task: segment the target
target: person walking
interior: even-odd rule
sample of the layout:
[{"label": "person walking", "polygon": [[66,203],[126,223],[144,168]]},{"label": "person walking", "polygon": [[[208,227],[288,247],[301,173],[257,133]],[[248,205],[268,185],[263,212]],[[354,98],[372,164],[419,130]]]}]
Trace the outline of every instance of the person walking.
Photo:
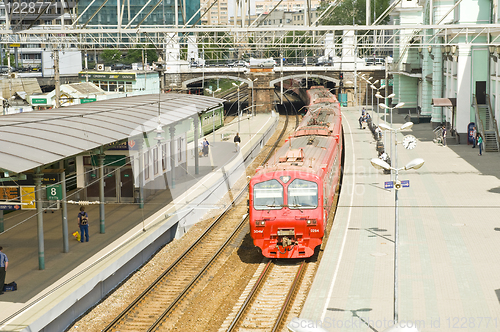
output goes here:
[{"label": "person walking", "polygon": [[477,143],[479,150],[479,154],[477,155],[482,156],[482,147],[483,139],[480,133],[478,133],[477,138]]},{"label": "person walking", "polygon": [[78,225],[80,229],[81,237],[81,241],[83,244],[84,240],[84,233],[86,242],[89,242],[88,215],[84,210],[85,208],[81,205],[80,210],[80,211],[78,215]]},{"label": "person walking", "polygon": [[0,246],[0,295],[5,293],[3,292],[5,281],[6,273],[8,265],[8,260],[7,255],[2,252],[3,248],[3,247]]},{"label": "person walking", "polygon": [[241,137],[240,139],[239,133],[236,133],[235,138],[234,136],[235,152],[238,152],[239,150],[239,146],[241,142]]},{"label": "person walking", "polygon": [[444,124],[442,127],[442,134],[443,146],[446,146],[446,128]]},{"label": "person walking", "polygon": [[204,138],[203,143],[203,147],[202,152],[203,150],[203,156],[207,156],[209,152],[209,143],[206,138]]}]

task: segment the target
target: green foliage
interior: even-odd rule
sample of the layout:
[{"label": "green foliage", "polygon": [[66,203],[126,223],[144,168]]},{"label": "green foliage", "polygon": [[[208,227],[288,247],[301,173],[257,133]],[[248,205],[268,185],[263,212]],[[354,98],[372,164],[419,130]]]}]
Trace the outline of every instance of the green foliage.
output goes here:
[{"label": "green foliage", "polygon": [[[10,56],[10,65],[12,68],[15,64],[15,57],[12,53]],[[4,53],[3,64],[4,65],[8,65],[8,60],[6,55]]]},{"label": "green foliage", "polygon": [[107,65],[115,64],[121,62],[121,60],[122,54],[120,50],[114,49],[107,49],[102,52],[100,56],[101,62],[102,62]]},{"label": "green foliage", "polygon": [[[154,62],[158,60],[158,55],[153,45],[149,45],[146,47],[140,45],[139,45],[132,49],[129,49],[127,53],[123,62],[127,64],[136,63],[142,63],[143,59],[143,55],[144,57],[144,61],[146,61],[146,54],[147,56],[147,62],[150,63]],[[144,53],[144,52],[145,47],[146,49],[146,53]]]},{"label": "green foliage", "polygon": [[[340,5],[335,8],[327,17],[324,17],[321,23],[323,25],[366,25],[366,0],[343,0]],[[375,8],[375,19],[379,17],[387,8],[389,5],[389,0],[371,0],[371,7],[372,11],[370,20],[373,24],[373,11]],[[322,12],[327,9],[331,1],[322,1],[319,10]],[[389,17],[387,17],[379,24],[383,24],[389,22]]]}]

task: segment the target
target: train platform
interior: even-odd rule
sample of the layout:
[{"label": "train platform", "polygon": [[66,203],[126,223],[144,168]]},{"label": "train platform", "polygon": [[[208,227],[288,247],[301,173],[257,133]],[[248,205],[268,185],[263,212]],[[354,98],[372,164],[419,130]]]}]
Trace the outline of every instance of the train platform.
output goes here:
[{"label": "train platform", "polygon": [[[500,240],[499,204],[500,184],[500,154],[491,152],[478,156],[478,149],[466,144],[457,144],[454,138],[448,137],[449,145],[443,146],[434,142],[430,123],[421,123],[398,135],[397,165],[401,168],[415,158],[424,158],[425,164],[418,170],[400,170],[399,180],[409,180],[409,187],[402,187],[398,193],[398,220],[397,309],[398,321],[401,327],[416,327],[420,332],[433,331],[500,331],[500,252],[498,248]],[[384,188],[384,183],[391,180],[391,176],[371,166],[370,159],[377,157],[376,142],[370,130],[358,128],[359,109],[343,108],[343,122],[345,146],[345,162],[342,188],[334,221],[320,266],[300,317],[306,332],[321,327],[327,331],[384,331],[394,324],[395,191]],[[418,140],[415,148],[407,151],[400,142],[407,133],[416,136]],[[394,114],[393,128],[399,128],[405,121],[403,116]],[[386,151],[390,150],[390,141],[387,137]],[[377,123],[377,113],[370,112]],[[396,154],[391,157],[394,166]]]},{"label": "train platform", "polygon": [[[236,119],[206,137],[211,147],[209,156],[199,158],[199,174],[195,174],[193,153],[189,156],[187,174],[177,177],[174,186],[148,199],[141,210],[138,204],[105,204],[105,234],[99,234],[99,205],[89,205],[85,208],[89,215],[90,242],[79,243],[71,234],[78,230],[77,217],[79,206],[68,204],[68,221],[70,240],[68,253],[63,253],[62,226],[62,216],[60,211],[48,211],[43,214],[45,255],[45,270],[38,270],[38,255],[37,222],[34,211],[17,211],[4,216],[5,231],[0,234],[0,244],[9,259],[6,283],[16,281],[19,290],[0,295],[0,331],[62,331],[76,318],[95,304],[129,274],[135,270],[163,245],[184,233],[210,210],[221,208],[216,204],[224,194],[231,190],[232,184],[245,174],[246,165],[257,155],[274,131],[279,118],[274,112]],[[240,134],[241,140],[240,151],[236,153],[233,139],[236,132]],[[196,152],[193,142],[187,148]]]}]

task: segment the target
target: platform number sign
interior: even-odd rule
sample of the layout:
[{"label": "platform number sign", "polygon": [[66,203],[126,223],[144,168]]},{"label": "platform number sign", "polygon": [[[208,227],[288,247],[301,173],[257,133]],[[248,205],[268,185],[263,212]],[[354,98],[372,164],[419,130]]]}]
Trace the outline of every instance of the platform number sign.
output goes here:
[{"label": "platform number sign", "polygon": [[56,184],[58,185],[47,186],[46,191],[47,200],[62,200],[62,189],[60,184]]}]

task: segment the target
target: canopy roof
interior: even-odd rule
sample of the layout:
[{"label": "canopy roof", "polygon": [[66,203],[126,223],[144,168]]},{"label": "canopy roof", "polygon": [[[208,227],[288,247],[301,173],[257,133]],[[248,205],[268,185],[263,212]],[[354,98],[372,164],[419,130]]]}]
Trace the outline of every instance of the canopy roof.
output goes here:
[{"label": "canopy roof", "polygon": [[456,98],[433,98],[431,104],[432,105],[438,107],[451,107],[456,106]]},{"label": "canopy roof", "polygon": [[55,162],[107,144],[114,143],[145,132],[149,132],[157,128],[159,122],[165,126],[187,118],[204,111],[220,106],[223,100],[206,96],[169,93],[136,96],[106,100],[54,109],[0,116],[0,169],[18,173]]}]

